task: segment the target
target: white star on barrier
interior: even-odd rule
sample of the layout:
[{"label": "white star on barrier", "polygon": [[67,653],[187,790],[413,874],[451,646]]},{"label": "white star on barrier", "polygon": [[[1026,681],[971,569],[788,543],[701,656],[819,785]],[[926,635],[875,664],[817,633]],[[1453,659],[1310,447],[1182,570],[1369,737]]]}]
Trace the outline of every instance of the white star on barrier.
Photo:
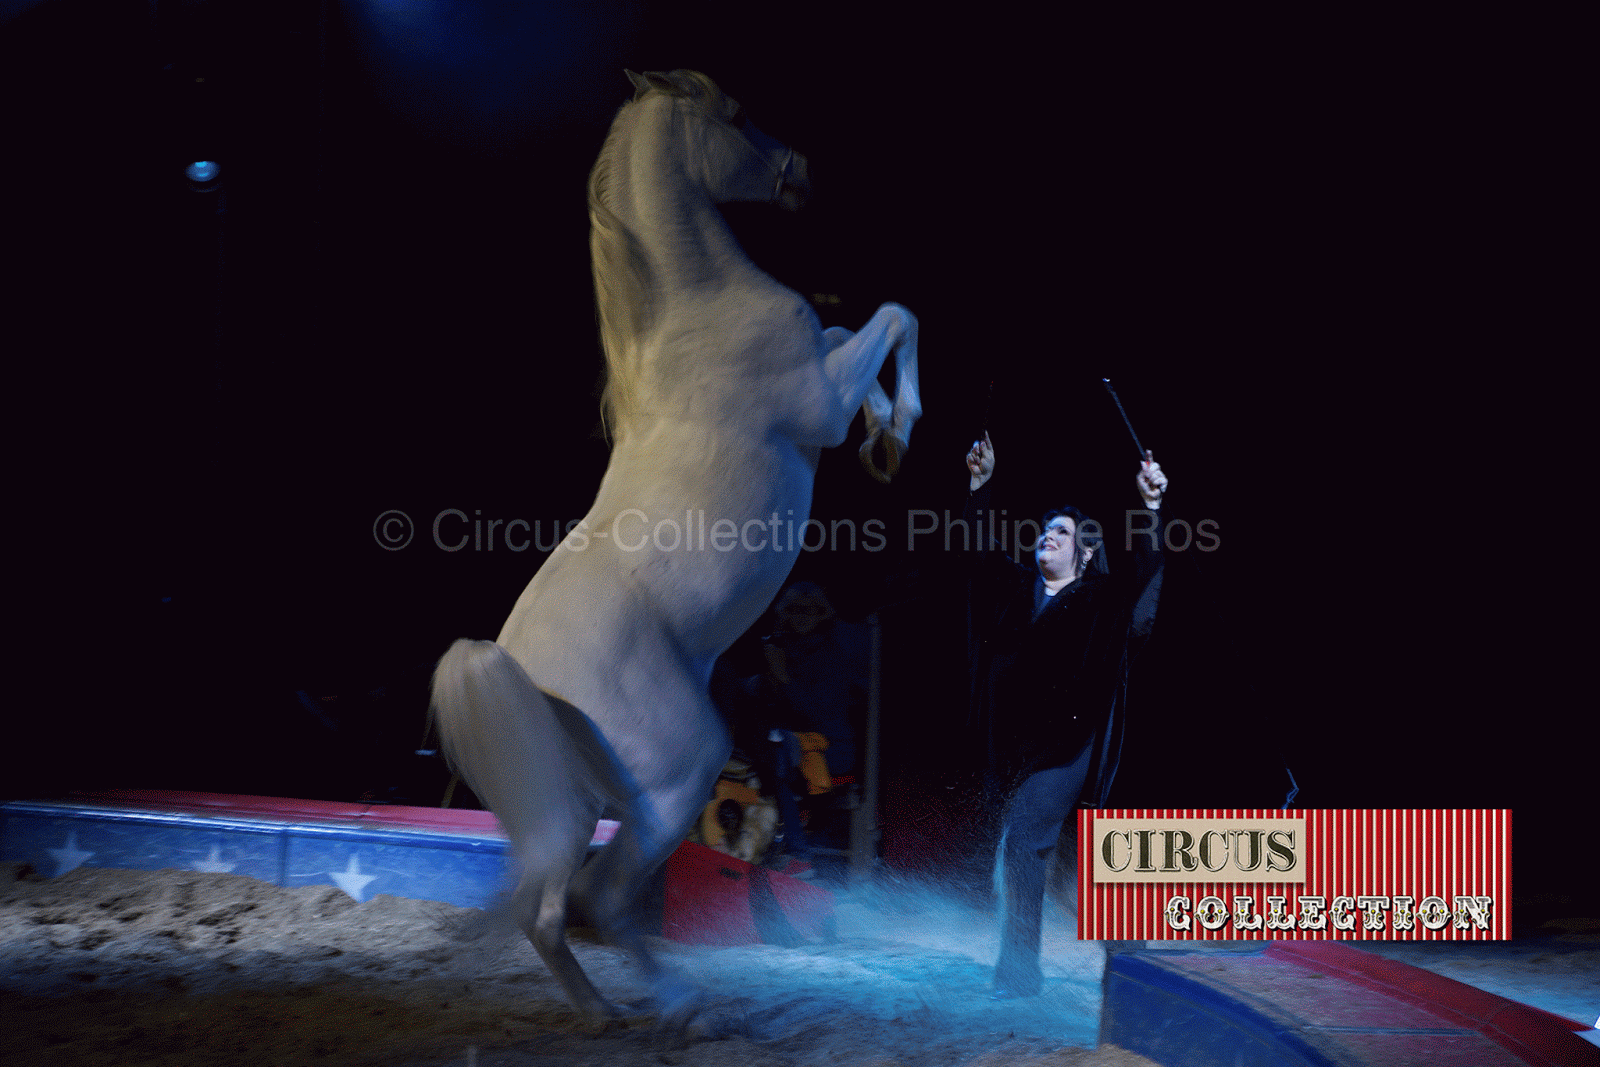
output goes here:
[{"label": "white star on barrier", "polygon": [[193,869],[200,872],[219,873],[229,873],[236,867],[236,863],[222,861],[220,855],[220,845],[212,844],[208,857],[204,860],[198,860],[193,863]]},{"label": "white star on barrier", "polygon": [[352,853],[343,872],[328,872],[335,884],[355,900],[361,903],[366,885],[378,876],[362,875],[358,854]]},{"label": "white star on barrier", "polygon": [[58,877],[82,865],[95,852],[79,850],[75,832],[70,832],[62,848],[45,850],[54,858],[57,866],[54,876]]}]

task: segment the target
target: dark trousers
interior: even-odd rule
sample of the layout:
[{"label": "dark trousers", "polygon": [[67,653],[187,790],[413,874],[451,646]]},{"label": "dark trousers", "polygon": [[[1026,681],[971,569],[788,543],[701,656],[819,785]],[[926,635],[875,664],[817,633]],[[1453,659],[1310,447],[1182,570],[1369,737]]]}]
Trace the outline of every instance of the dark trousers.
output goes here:
[{"label": "dark trousers", "polygon": [[1071,765],[1036,772],[1026,779],[1007,804],[1000,845],[1004,887],[1004,915],[1001,952],[995,971],[995,991],[1018,996],[1036,996],[1043,986],[1040,962],[1042,906],[1047,873],[1062,827],[1071,817],[1084,784],[1090,760],[1090,747],[1086,747]]},{"label": "dark trousers", "polygon": [[771,746],[775,753],[776,772],[774,793],[779,811],[784,845],[784,853],[798,859],[808,859],[812,853],[802,824],[796,782],[801,755],[799,742],[794,733],[782,730],[782,740]]}]

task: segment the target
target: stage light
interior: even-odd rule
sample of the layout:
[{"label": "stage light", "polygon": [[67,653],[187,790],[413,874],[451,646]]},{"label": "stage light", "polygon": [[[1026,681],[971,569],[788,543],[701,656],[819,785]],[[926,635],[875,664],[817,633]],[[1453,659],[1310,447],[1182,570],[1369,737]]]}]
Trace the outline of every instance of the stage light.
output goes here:
[{"label": "stage light", "polygon": [[200,184],[205,184],[216,180],[220,173],[220,165],[213,161],[197,161],[188,165],[185,170],[185,175],[193,182]]}]

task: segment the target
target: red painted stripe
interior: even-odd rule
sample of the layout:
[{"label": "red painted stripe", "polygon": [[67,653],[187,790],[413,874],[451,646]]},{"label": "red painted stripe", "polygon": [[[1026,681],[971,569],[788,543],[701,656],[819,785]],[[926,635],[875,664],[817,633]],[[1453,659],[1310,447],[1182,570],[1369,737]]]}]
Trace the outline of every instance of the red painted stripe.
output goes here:
[{"label": "red painted stripe", "polygon": [[[121,790],[115,791],[73,793],[70,798],[76,803],[110,805],[210,816],[277,819],[288,821],[353,821],[393,828],[504,838],[496,817],[489,811],[364,804],[230,794],[153,790]],[[611,839],[619,825],[611,820],[600,820],[590,844],[603,844]]]},{"label": "red painted stripe", "polygon": [[1500,997],[1446,977],[1396,961],[1388,960],[1345,945],[1281,942],[1267,946],[1266,953],[1418,1006],[1456,1026],[1477,1031],[1535,1067],[1572,1067],[1594,1063],[1594,1048],[1576,1034],[1590,1027],[1546,1011]]}]

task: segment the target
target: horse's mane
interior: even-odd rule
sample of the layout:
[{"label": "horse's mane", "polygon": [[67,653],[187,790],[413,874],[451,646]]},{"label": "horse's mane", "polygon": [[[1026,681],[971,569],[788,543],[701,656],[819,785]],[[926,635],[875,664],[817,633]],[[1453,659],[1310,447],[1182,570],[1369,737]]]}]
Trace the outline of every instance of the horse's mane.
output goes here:
[{"label": "horse's mane", "polygon": [[607,372],[601,402],[603,423],[614,440],[620,440],[636,403],[631,389],[637,373],[637,339],[651,326],[651,269],[641,244],[610,207],[617,141],[621,141],[622,116],[620,111],[588,179],[588,201],[591,224],[590,247],[598,319]]},{"label": "horse's mane", "polygon": [[608,378],[601,398],[603,422],[615,442],[624,439],[638,406],[634,388],[639,376],[638,340],[652,326],[654,317],[653,296],[655,286],[650,263],[641,242],[631,233],[612,207],[625,132],[630,132],[629,113],[647,92],[658,91],[689,99],[718,118],[729,122],[736,108],[711,79],[694,71],[676,70],[668,74],[650,73],[635,81],[650,83],[620,107],[589,177],[587,193],[591,225],[590,246],[598,319]]}]

